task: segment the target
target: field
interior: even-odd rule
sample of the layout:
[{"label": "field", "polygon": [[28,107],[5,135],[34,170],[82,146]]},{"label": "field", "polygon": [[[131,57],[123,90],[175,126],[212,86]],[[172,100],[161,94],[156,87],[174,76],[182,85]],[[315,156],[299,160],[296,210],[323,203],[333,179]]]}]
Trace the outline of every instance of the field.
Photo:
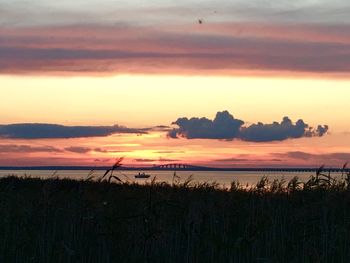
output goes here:
[{"label": "field", "polygon": [[93,263],[120,262],[350,262],[350,195],[349,174],[344,173],[343,180],[335,181],[331,176],[321,170],[307,182],[302,184],[296,178],[290,182],[277,181],[271,182],[264,178],[254,187],[247,190],[234,181],[230,190],[221,190],[214,184],[195,184],[190,181],[178,182],[174,173],[174,184],[153,183],[144,186],[120,182],[117,177],[110,176],[99,180],[84,180],[78,181],[54,178],[44,180],[32,178],[9,177],[0,179],[0,262],[89,262]]}]

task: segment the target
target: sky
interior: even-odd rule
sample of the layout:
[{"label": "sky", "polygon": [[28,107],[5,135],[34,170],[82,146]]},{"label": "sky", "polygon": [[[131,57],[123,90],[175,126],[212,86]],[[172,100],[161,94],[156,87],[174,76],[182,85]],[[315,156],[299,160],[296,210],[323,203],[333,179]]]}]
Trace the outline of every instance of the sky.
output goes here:
[{"label": "sky", "polygon": [[112,164],[116,158],[123,156],[127,166],[149,166],[170,163],[179,163],[223,167],[282,167],[303,166],[312,167],[322,165],[340,167],[350,159],[350,117],[349,113],[350,83],[350,3],[344,0],[328,1],[322,0],[282,1],[197,1],[181,0],[146,1],[78,0],[74,1],[30,0],[0,0],[0,166],[76,165],[103,166]]}]

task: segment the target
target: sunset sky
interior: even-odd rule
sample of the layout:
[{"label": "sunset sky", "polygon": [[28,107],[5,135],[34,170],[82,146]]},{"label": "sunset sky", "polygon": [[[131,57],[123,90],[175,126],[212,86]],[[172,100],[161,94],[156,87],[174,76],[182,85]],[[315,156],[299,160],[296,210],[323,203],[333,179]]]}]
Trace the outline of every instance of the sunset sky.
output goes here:
[{"label": "sunset sky", "polygon": [[316,166],[323,165],[340,167],[350,159],[350,2],[345,0],[261,1],[226,0],[208,1],[191,0],[163,1],[61,0],[0,0],[0,166],[78,165],[101,166],[111,165],[116,158],[124,156],[126,166],[147,166],[170,163],[184,163],[198,165],[224,167],[265,167]]}]

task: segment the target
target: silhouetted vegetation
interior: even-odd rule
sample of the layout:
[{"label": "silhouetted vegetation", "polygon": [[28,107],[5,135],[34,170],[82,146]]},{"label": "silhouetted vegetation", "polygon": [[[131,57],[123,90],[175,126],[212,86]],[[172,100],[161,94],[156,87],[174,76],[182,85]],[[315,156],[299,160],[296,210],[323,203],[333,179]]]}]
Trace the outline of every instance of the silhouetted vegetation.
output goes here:
[{"label": "silhouetted vegetation", "polygon": [[118,262],[350,262],[350,173],[344,172],[340,180],[336,180],[321,167],[309,181],[301,183],[296,177],[289,182],[281,180],[270,181],[264,176],[255,186],[248,189],[243,187],[237,182],[233,182],[230,189],[224,190],[213,184],[204,183],[199,184],[189,180],[181,182],[175,173],[172,184],[152,182],[144,186],[125,182],[111,175],[97,180],[91,180],[92,176],[88,174],[88,179],[79,181],[54,178],[44,180],[40,179],[9,177],[0,179],[0,262],[89,262],[93,263]]}]

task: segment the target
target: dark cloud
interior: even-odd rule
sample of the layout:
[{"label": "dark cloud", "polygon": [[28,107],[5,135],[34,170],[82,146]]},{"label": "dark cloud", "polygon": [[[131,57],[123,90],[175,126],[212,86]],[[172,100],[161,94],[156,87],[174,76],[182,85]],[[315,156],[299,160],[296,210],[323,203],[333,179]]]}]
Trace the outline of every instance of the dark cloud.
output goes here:
[{"label": "dark cloud", "polygon": [[[97,147],[98,148],[94,148],[93,151],[101,153],[106,153],[110,152],[110,151]],[[91,148],[90,151],[92,150]]]},{"label": "dark cloud", "polygon": [[154,131],[170,131],[172,128],[169,126],[163,125],[159,125],[154,127],[151,129]]},{"label": "dark cloud", "polygon": [[188,139],[202,138],[205,139],[217,139],[230,140],[237,139],[246,141],[259,142],[281,141],[292,138],[323,136],[328,130],[328,125],[323,126],[319,125],[316,129],[310,127],[300,119],[294,124],[288,117],[284,117],[281,122],[274,122],[270,124],[259,123],[244,127],[244,121],[235,118],[227,111],[217,112],[215,119],[211,120],[206,118],[179,118],[175,123],[178,127],[168,132],[168,137],[173,138],[184,137]]},{"label": "dark cloud", "polygon": [[67,151],[77,153],[81,153],[81,154],[90,152],[91,150],[91,148],[76,146],[71,146],[73,147],[68,147],[64,149]]},{"label": "dark cloud", "polygon": [[0,145],[0,153],[30,153],[41,152],[56,153],[61,152],[63,151],[59,149],[51,146],[39,146],[21,145],[17,145],[7,144],[5,145]]},{"label": "dark cloud", "polygon": [[119,152],[121,151],[109,150],[104,149],[97,147],[99,148],[92,148],[80,146],[73,146],[69,147],[66,147],[64,150],[71,152],[83,154],[86,153],[93,151],[93,152],[104,153],[114,153]]},{"label": "dark cloud", "polygon": [[328,130],[328,126],[318,126],[317,129],[313,129],[306,124],[300,119],[294,124],[288,117],[284,117],[280,123],[276,122],[269,124],[264,124],[260,122],[256,124],[253,124],[247,127],[242,127],[239,138],[246,141],[262,142],[275,141],[280,141],[285,140],[291,138],[312,137],[317,136],[323,136]]},{"label": "dark cloud", "polygon": [[[103,149],[98,147],[96,148],[91,149],[91,151],[102,153],[113,153],[124,152],[126,151],[111,150]],[[130,152],[129,150],[128,152]]]},{"label": "dark cloud", "polygon": [[222,112],[218,112],[214,120],[212,120],[205,118],[180,118],[176,121],[172,123],[177,125],[180,127],[169,131],[168,136],[172,138],[184,137],[190,139],[202,138],[209,139],[223,139],[230,140],[237,137],[239,135],[240,129],[244,122],[238,119],[235,119],[227,110]]},{"label": "dark cloud", "polygon": [[318,125],[317,129],[315,130],[314,135],[320,136],[320,137],[327,133],[328,129],[329,129],[328,125],[323,125],[325,126]]},{"label": "dark cloud", "polygon": [[0,138],[17,139],[45,139],[68,138],[93,137],[100,137],[107,136],[118,133],[128,133],[143,134],[147,133],[147,129],[137,129],[129,128],[117,125],[111,126],[68,126],[53,124],[29,123],[22,123],[18,124],[0,125]]}]

